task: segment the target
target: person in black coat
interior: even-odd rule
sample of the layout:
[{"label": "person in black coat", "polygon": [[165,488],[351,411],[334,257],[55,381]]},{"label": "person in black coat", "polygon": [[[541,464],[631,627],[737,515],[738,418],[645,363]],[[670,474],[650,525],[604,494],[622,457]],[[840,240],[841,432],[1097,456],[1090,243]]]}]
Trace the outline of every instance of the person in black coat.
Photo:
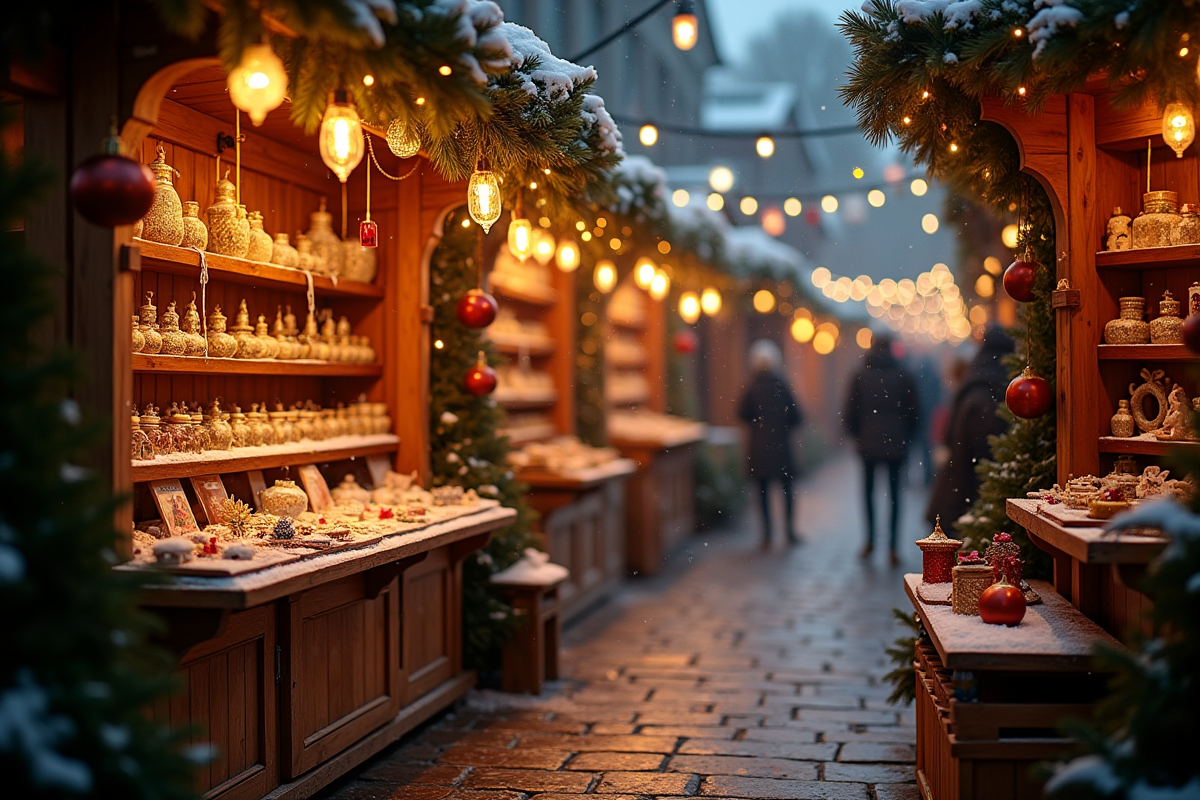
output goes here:
[{"label": "person in black coat", "polygon": [[750,426],[748,470],[750,477],[757,481],[760,492],[764,535],[763,548],[769,548],[771,540],[770,487],[773,482],[781,483],[785,504],[784,526],[789,543],[796,544],[800,542],[794,527],[794,511],[793,482],[797,474],[791,447],[791,432],[803,423],[803,414],[782,373],[782,357],[777,344],[767,340],[758,340],[750,348],[751,383],[742,398],[739,407],[739,417]]},{"label": "person in black coat", "polygon": [[896,565],[899,559],[896,552],[901,503],[900,480],[909,445],[918,426],[920,417],[914,380],[892,353],[890,336],[877,335],[863,369],[855,375],[845,409],[844,422],[848,430],[856,439],[863,466],[867,528],[866,543],[860,555],[865,558],[873,554],[875,538],[875,517],[873,500],[876,472],[881,465],[887,467],[891,500],[890,535],[889,539],[891,564]]},{"label": "person in black coat", "polygon": [[969,510],[978,497],[980,480],[976,472],[977,463],[991,455],[988,439],[1005,431],[1008,425],[996,412],[1003,401],[1010,377],[1002,362],[1003,356],[1013,352],[1015,343],[1001,328],[989,328],[982,343],[953,399],[945,437],[949,457],[936,476],[926,512],[931,523],[940,515],[944,529],[949,535],[954,536],[954,523]]}]

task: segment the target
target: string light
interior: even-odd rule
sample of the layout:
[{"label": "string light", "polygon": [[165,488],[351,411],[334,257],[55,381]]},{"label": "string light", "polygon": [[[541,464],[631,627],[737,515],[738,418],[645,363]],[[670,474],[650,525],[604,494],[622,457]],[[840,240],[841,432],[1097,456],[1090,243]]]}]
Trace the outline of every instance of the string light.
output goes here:
[{"label": "string light", "polygon": [[1011,250],[1016,248],[1018,244],[1018,238],[1019,230],[1017,224],[1008,224],[1001,230],[1001,239],[1002,243],[1006,248]]},{"label": "string light", "polygon": [[752,302],[754,309],[761,314],[769,314],[774,310],[776,303],[775,295],[769,290],[765,289],[760,289],[753,294]]},{"label": "string light", "polygon": [[658,139],[658,131],[657,127],[651,124],[645,124],[639,130],[639,140],[643,146],[649,147],[655,145]]},{"label": "string light", "polygon": [[278,107],[284,99],[287,91],[287,75],[282,63],[269,44],[264,43],[247,47],[238,66],[229,74],[227,82],[231,101],[238,109],[247,112],[254,126],[260,126],[268,113]]},{"label": "string light", "polygon": [[797,315],[793,320],[790,329],[791,334],[794,340],[801,344],[805,344],[812,340],[815,332],[815,326],[812,320],[806,316],[801,316]]},{"label": "string light", "polygon": [[911,125],[912,119],[911,117],[906,115],[902,119],[903,124],[907,126],[907,125]]},{"label": "string light", "polygon": [[709,209],[715,211],[720,211],[724,208],[725,202],[723,195],[713,192],[708,195],[706,199],[706,204]]},{"label": "string light", "polygon": [[1166,144],[1174,150],[1178,158],[1182,158],[1184,150],[1195,140],[1195,122],[1191,112],[1186,104],[1175,102],[1167,105],[1163,115],[1162,134]]},{"label": "string light", "polygon": [[701,302],[699,296],[694,292],[689,291],[681,294],[678,308],[680,316],[684,322],[690,325],[694,325],[699,320],[701,313]]},{"label": "string light", "polygon": [[502,211],[499,184],[495,173],[491,171],[490,164],[486,158],[479,158],[476,169],[469,180],[468,191],[468,210],[472,219],[483,227],[485,233],[489,232],[492,225],[500,218]]},{"label": "string light", "polygon": [[672,246],[670,242],[666,240],[660,240],[657,245],[657,249],[660,254],[666,255],[671,252]]},{"label": "string light", "polygon": [[669,294],[670,280],[664,271],[659,270],[655,274],[649,286],[649,293],[652,298],[657,301],[662,301]]},{"label": "string light", "polygon": [[690,201],[690,193],[684,189],[676,189],[672,194],[672,201],[674,205],[681,208],[687,206]]},{"label": "string light", "polygon": [[863,350],[869,350],[873,341],[873,336],[872,332],[869,328],[863,327],[858,330],[855,337],[856,344]]},{"label": "string light", "polygon": [[822,210],[828,213],[833,213],[837,211],[839,207],[839,203],[836,197],[832,195],[825,195],[821,201]]},{"label": "string light", "polygon": [[1019,27],[1013,29],[1013,36],[1017,38],[1021,38],[1024,34],[1024,30]]},{"label": "string light", "polygon": [[369,87],[373,86],[375,82],[374,76],[370,74],[363,75],[362,81],[365,87]]},{"label": "string light", "polygon": [[612,261],[606,260],[602,260],[596,263],[593,276],[593,281],[596,288],[602,293],[606,294],[612,291],[616,284],[617,278],[617,274],[615,266]]},{"label": "string light", "polygon": [[758,202],[753,196],[746,196],[741,199],[739,206],[741,213],[748,216],[753,215],[758,210]]},{"label": "string light", "polygon": [[928,234],[935,234],[939,227],[939,221],[936,215],[932,213],[927,213],[922,217],[921,224],[922,229]]},{"label": "string light", "polygon": [[522,262],[526,261],[533,253],[532,226],[529,220],[525,217],[521,198],[519,193],[517,203],[510,220],[507,235],[507,241],[510,252]]},{"label": "string light", "polygon": [[779,208],[773,206],[764,210],[761,217],[761,224],[764,231],[769,235],[775,237],[782,236],[786,229],[786,220]]},{"label": "string light", "polygon": [[360,119],[353,105],[349,102],[346,90],[340,89],[334,92],[332,100],[327,106],[319,132],[319,149],[322,160],[343,184],[362,159],[365,150]]},{"label": "string light", "polygon": [[438,70],[439,74],[443,76],[449,76],[452,72],[452,68],[448,65],[441,65]]},{"label": "string light", "polygon": [[853,167],[852,174],[855,179],[861,179],[866,175],[863,169],[859,167]]},{"label": "string light", "polygon": [[959,149],[957,143],[951,143],[949,147],[950,151],[953,153],[957,153]]},{"label": "string light", "polygon": [[1025,96],[1027,91],[1025,86],[1020,86],[1017,91],[1019,96],[1023,97]]},{"label": "string light", "polygon": [[875,189],[868,192],[867,199],[870,205],[877,208],[882,207],[886,201],[886,195],[881,190]]},{"label": "string light", "polygon": [[700,306],[703,312],[709,316],[714,316],[719,313],[722,306],[722,297],[718,289],[714,287],[706,287],[700,295]]},{"label": "string light", "polygon": [[567,274],[578,268],[580,261],[580,252],[578,246],[570,236],[565,236],[559,241],[555,257],[556,263],[559,269]]},{"label": "string light", "polygon": [[711,187],[715,192],[724,193],[728,192],[733,188],[735,180],[734,175],[731,169],[725,166],[717,166],[712,169],[709,174],[709,182]]},{"label": "string light", "polygon": [[675,46],[682,51],[690,51],[698,41],[698,22],[695,13],[694,3],[690,0],[680,0],[677,4],[677,11],[672,21],[672,36]]},{"label": "string light", "polygon": [[640,288],[644,290],[649,290],[658,271],[658,267],[651,259],[643,256],[637,260],[634,270],[634,276],[635,284]]},{"label": "string light", "polygon": [[775,153],[775,142],[770,136],[760,136],[756,142],[756,151],[759,156],[764,159],[770,158]]},{"label": "string light", "polygon": [[794,197],[789,197],[784,201],[783,208],[785,213],[790,216],[795,217],[800,215],[802,211],[802,204],[800,200]]},{"label": "string light", "polygon": [[924,196],[928,190],[928,184],[924,179],[917,178],[912,181],[910,185],[910,190],[913,195],[919,197]]}]

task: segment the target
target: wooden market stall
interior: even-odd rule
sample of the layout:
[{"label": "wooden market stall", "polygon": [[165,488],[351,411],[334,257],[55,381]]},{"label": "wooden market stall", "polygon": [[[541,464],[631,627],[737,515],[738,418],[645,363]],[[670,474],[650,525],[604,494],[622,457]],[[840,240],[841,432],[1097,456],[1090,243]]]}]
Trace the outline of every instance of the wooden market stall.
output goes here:
[{"label": "wooden market stall", "polygon": [[[111,413],[113,439],[96,466],[111,474],[116,492],[132,495],[121,524],[141,529],[127,547],[135,561],[118,569],[155,569],[142,538],[153,527],[178,535],[216,521],[225,493],[262,509],[265,486],[287,476],[304,478],[308,504],[319,513],[330,486],[353,474],[360,488],[420,480],[428,474],[428,258],[445,210],[462,202],[466,186],[447,184],[420,155],[406,181],[376,181],[370,212],[382,231],[373,267],[365,260],[338,280],[283,264],[216,254],[152,241],[149,218],[138,229],[94,227],[72,214],[60,196],[32,211],[26,233],[37,252],[71,266],[53,336],[68,338],[84,354],[91,377],[77,391],[82,405]],[[173,725],[194,728],[196,741],[215,744],[215,760],[197,772],[196,788],[209,798],[308,797],[465,694],[475,680],[461,665],[461,562],[516,515],[492,501],[434,500],[426,517],[395,519],[381,511],[374,536],[296,539],[297,550],[260,550],[175,564],[142,601],[166,621],[162,640],[177,656],[181,689],[153,710]],[[68,167],[95,152],[114,109],[125,149],[145,163],[160,159],[181,201],[199,203],[199,219],[220,194],[227,168],[248,210],[263,212],[266,233],[288,235],[312,229],[322,202],[355,233],[367,199],[362,169],[350,179],[344,209],[339,181],[322,165],[315,136],[306,136],[288,120],[287,104],[268,115],[262,127],[238,130],[211,34],[194,43],[173,39],[144,18],[97,15],[88,37],[75,42],[74,71],[58,75],[23,103],[25,153]],[[271,326],[259,357],[219,358],[211,336],[203,353],[132,352],[130,325],[141,311],[144,330],[177,337],[170,311],[185,319],[193,301],[198,316],[213,324],[218,306],[234,327],[244,303],[249,322]],[[221,451],[196,433],[217,417],[215,399],[238,430],[243,411],[256,414],[261,443]],[[139,436],[176,416],[172,449],[156,450]],[[285,360],[277,349],[302,342],[314,349]],[[321,327],[311,337],[298,330],[312,308]],[[289,310],[299,321],[288,333]]]}]

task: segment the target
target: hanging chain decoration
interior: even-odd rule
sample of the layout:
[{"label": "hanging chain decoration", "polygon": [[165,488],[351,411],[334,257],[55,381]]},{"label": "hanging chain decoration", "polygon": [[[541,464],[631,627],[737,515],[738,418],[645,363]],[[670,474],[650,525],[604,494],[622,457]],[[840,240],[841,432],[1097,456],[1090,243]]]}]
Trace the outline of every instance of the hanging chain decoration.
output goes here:
[{"label": "hanging chain decoration", "polygon": [[412,176],[420,164],[419,160],[414,163],[412,168],[405,174],[401,176],[393,176],[384,170],[377,159],[373,146],[372,138],[369,133],[364,132],[367,142],[369,155],[377,170],[385,177],[393,181],[402,181]]}]

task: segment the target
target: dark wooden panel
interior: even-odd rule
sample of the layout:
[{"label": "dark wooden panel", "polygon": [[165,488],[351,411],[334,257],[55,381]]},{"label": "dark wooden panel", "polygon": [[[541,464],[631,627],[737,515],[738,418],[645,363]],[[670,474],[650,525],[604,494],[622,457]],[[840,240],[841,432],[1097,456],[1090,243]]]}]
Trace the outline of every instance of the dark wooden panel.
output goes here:
[{"label": "dark wooden panel", "polygon": [[405,703],[409,704],[458,672],[453,660],[456,638],[460,625],[455,610],[457,606],[455,571],[457,564],[451,561],[448,547],[430,553],[427,559],[404,572],[403,627],[403,670],[406,677]]}]

